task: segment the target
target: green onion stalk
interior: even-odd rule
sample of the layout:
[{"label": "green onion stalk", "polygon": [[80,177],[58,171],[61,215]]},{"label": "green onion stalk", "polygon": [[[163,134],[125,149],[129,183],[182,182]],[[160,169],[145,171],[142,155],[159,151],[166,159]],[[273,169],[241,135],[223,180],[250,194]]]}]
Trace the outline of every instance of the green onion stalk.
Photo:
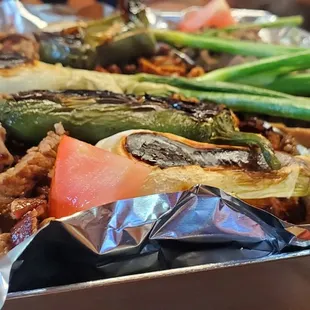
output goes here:
[{"label": "green onion stalk", "polygon": [[225,105],[235,111],[254,113],[258,113],[273,116],[295,119],[299,120],[310,121],[310,100],[305,99],[301,100],[298,98],[293,99],[287,98],[275,98],[264,96],[244,94],[229,93],[209,92],[199,91],[184,89],[178,89],[178,93],[188,97],[195,97],[201,100],[209,100],[216,103]]},{"label": "green onion stalk", "polygon": [[228,81],[253,85],[258,86],[263,86],[271,83],[279,76],[295,71],[308,69],[310,66],[310,50],[304,50],[304,51],[286,55],[271,57],[248,63],[215,70],[195,79],[197,81]]},{"label": "green onion stalk", "polygon": [[188,47],[211,50],[217,52],[225,52],[231,54],[247,56],[255,56],[261,58],[266,57],[277,56],[304,51],[307,49],[300,47],[291,47],[271,44],[237,40],[229,39],[225,39],[214,37],[209,37],[197,34],[191,34],[170,30],[161,30],[155,29],[151,30],[155,37],[158,41],[167,43],[177,47],[183,46],[184,47]]},{"label": "green onion stalk", "polygon": [[175,87],[184,89],[201,91],[216,92],[243,94],[254,95],[258,95],[277,98],[295,98],[292,96],[284,93],[258,87],[255,87],[246,85],[242,85],[234,83],[217,81],[197,81],[197,80],[180,77],[176,77],[160,76],[148,74],[137,74],[135,76],[139,82],[150,82],[159,84],[163,84]]},{"label": "green onion stalk", "polygon": [[300,26],[303,22],[304,21],[302,16],[298,15],[296,16],[280,17],[275,19],[274,21],[263,22],[245,23],[239,23],[235,25],[230,26],[218,29],[209,29],[204,32],[203,35],[210,36],[215,36],[219,35],[223,33],[232,33],[236,31],[245,30],[269,28],[295,27]]},{"label": "green onion stalk", "polygon": [[283,76],[278,78],[271,83],[265,86],[269,89],[278,91],[283,92],[289,94],[300,96],[310,96],[310,74],[308,73],[305,73],[301,74],[292,74]]}]

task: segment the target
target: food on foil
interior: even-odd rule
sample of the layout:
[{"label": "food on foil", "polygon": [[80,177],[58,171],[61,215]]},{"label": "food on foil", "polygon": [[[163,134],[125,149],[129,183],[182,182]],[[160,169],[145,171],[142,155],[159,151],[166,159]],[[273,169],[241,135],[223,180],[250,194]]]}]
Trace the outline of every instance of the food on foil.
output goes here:
[{"label": "food on foil", "polygon": [[44,133],[53,128],[53,124],[61,122],[73,137],[94,143],[101,139],[122,131],[132,129],[147,129],[172,133],[198,141],[204,141],[234,145],[244,145],[259,148],[268,165],[273,169],[280,169],[280,164],[272,149],[270,142],[261,135],[241,132],[238,130],[237,119],[231,111],[223,106],[203,101],[193,101],[147,96],[139,97],[95,91],[66,91],[62,92],[42,91],[35,91],[15,94],[0,100],[0,120],[14,137],[31,142],[38,142]]},{"label": "food on foil", "polygon": [[[38,146],[28,150],[26,155],[14,156],[14,163],[4,164],[0,179],[0,205],[3,216],[12,220],[11,239],[3,236],[8,242],[3,251],[19,244],[51,220],[112,201],[153,193],[173,192],[187,189],[199,182],[219,187],[251,204],[265,209],[285,219],[295,222],[303,222],[307,215],[306,206],[302,199],[309,194],[310,171],[308,158],[299,155],[297,145],[289,134],[284,134],[265,127],[257,119],[239,120],[234,113],[222,105],[202,101],[148,96],[138,96],[117,94],[105,91],[34,91],[2,96],[0,118],[11,139],[30,144],[41,141]],[[120,132],[130,129],[137,129],[142,127],[159,132],[141,130]],[[82,141],[95,143],[106,137],[94,147]],[[44,133],[52,129],[57,122],[63,123],[58,125],[44,137]],[[13,149],[10,142],[7,148],[8,153]]]},{"label": "food on foil", "polygon": [[16,165],[0,174],[2,194],[1,202],[2,216],[9,217],[17,223],[10,229],[11,239],[7,237],[8,232],[4,232],[3,239],[8,241],[2,253],[19,244],[53,219],[69,215],[82,210],[120,199],[155,193],[179,191],[186,189],[197,183],[204,183],[221,187],[251,204],[269,211],[283,218],[296,222],[302,222],[306,216],[306,207],[300,197],[308,195],[310,174],[308,159],[301,156],[293,156],[283,152],[275,152],[282,165],[282,169],[275,171],[270,169],[260,153],[255,154],[249,148],[224,145],[215,145],[188,140],[174,135],[141,130],[121,133],[99,142],[96,147],[75,139],[67,137],[63,127],[58,124],[55,132],[49,132],[37,147],[31,149],[20,159]]},{"label": "food on foil", "polygon": [[285,94],[278,86],[286,79],[299,79],[290,73],[308,69],[310,54],[305,48],[261,43],[258,33],[259,27],[276,27],[280,25],[298,25],[302,20],[298,17],[284,18],[264,25],[236,24],[224,0],[213,0],[204,9],[190,13],[178,27],[184,31],[151,29],[148,24],[145,8],[139,5],[104,20],[81,23],[57,33],[37,33],[33,36],[5,35],[0,37],[0,89],[2,93],[0,103],[0,214],[8,222],[0,237],[0,253],[4,254],[34,234],[51,221],[94,207],[120,200],[144,195],[177,192],[189,189],[197,184],[204,184],[220,188],[254,206],[266,210],[287,221],[301,223],[307,219],[307,197],[310,191],[310,166],[309,151],[293,139],[294,132],[282,124],[266,127],[265,122],[242,113],[257,113],[306,121],[310,120],[310,100]]},{"label": "food on foil", "polygon": [[[200,220],[205,233],[206,218],[216,222],[214,236],[224,236],[224,240],[245,240],[244,227],[248,225],[253,234],[256,256],[261,242],[272,236],[274,240],[263,245],[264,257],[268,248],[277,247],[276,253],[294,243],[294,236],[285,235],[283,224],[262,211],[251,209],[249,205],[268,211],[283,220],[294,223],[303,223],[309,220],[310,169],[309,134],[306,128],[290,128],[286,123],[307,126],[310,119],[310,100],[286,94],[307,95],[307,73],[296,73],[309,68],[310,52],[300,47],[265,44],[260,42],[259,29],[266,27],[293,26],[301,23],[300,17],[290,17],[263,24],[237,24],[224,0],[212,0],[208,5],[187,15],[177,28],[183,31],[150,29],[144,6],[130,1],[126,11],[103,20],[79,23],[74,27],[55,33],[35,33],[34,37],[12,34],[0,36],[0,182],[0,216],[2,221],[0,239],[0,254],[5,254],[28,239],[28,243],[43,228],[52,221],[48,228],[66,225],[66,232],[72,242],[83,239],[93,254],[117,251],[125,254],[129,247],[131,261],[137,244],[144,256],[160,247],[161,240],[185,238],[204,234],[197,234]],[[191,225],[185,225],[184,219],[165,235],[165,220],[175,221],[182,214]],[[146,244],[149,236],[153,247],[141,247],[141,239]],[[294,90],[284,85],[304,81]],[[99,224],[106,232],[97,235],[94,228]],[[264,218],[268,223],[268,238],[264,237]],[[170,215],[172,207],[182,211],[178,214]],[[12,277],[14,291],[14,277],[20,265],[16,264]],[[29,263],[26,258],[21,266],[26,269]],[[222,189],[201,186],[192,188],[198,183]],[[187,234],[183,232],[186,227],[194,230]],[[162,269],[157,263],[150,270]],[[134,272],[143,271],[138,263]],[[191,208],[196,211],[195,217],[190,214]],[[136,226],[144,231],[136,233]],[[251,251],[248,241],[245,249]],[[225,229],[221,226],[225,217]],[[241,198],[246,204],[233,197]],[[66,217],[81,211],[73,217]],[[159,220],[159,225],[151,227]]]}]

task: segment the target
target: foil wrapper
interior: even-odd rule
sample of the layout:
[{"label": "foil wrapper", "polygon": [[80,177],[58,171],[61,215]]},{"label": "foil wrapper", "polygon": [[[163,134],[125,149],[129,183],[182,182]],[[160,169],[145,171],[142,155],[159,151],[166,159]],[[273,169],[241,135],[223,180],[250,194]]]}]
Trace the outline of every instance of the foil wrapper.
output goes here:
[{"label": "foil wrapper", "polygon": [[92,209],[52,222],[9,252],[0,259],[0,270],[1,278],[0,293],[2,306],[8,293],[97,280],[128,275],[204,264],[261,259],[268,256],[310,248],[310,241],[299,239],[291,232],[293,226],[283,222],[267,212],[252,207],[216,188],[199,185],[187,191],[169,194],[160,194],[119,201]]}]

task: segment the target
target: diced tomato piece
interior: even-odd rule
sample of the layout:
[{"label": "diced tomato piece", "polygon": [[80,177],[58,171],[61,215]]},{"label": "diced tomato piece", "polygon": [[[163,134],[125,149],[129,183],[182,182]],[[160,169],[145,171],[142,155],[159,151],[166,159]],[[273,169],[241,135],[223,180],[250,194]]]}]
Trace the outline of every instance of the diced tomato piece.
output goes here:
[{"label": "diced tomato piece", "polygon": [[222,28],[230,26],[236,23],[232,16],[230,12],[231,11],[226,11],[222,10],[217,12],[210,18],[205,26],[218,28]]},{"label": "diced tomato piece", "polygon": [[70,215],[76,212],[115,201],[139,196],[143,184],[151,171],[151,168],[143,164],[135,162],[127,158],[112,153],[64,135],[58,148],[54,174],[50,194],[50,216],[58,218]]},{"label": "diced tomato piece", "polygon": [[196,11],[189,12],[184,18],[181,22],[178,27],[181,31],[188,32],[195,32],[199,30],[204,27],[212,27],[221,28],[226,27],[232,25],[236,23],[231,13],[231,10],[226,0],[211,0],[207,5],[201,8]]}]

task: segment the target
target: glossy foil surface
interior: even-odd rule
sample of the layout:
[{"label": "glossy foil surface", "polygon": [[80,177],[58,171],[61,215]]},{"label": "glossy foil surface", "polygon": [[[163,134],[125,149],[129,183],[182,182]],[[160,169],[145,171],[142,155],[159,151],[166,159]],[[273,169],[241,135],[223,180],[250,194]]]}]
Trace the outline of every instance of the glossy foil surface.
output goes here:
[{"label": "glossy foil surface", "polygon": [[71,284],[155,271],[206,264],[251,260],[258,260],[272,255],[310,248],[310,241],[300,240],[286,229],[291,225],[285,224],[270,214],[250,206],[218,189],[205,186],[197,186],[188,191],[169,194],[154,195],[120,201],[91,209],[51,223],[34,235],[16,247],[0,259],[0,271],[1,277],[0,294],[2,303],[4,302],[8,291],[13,292]]}]

